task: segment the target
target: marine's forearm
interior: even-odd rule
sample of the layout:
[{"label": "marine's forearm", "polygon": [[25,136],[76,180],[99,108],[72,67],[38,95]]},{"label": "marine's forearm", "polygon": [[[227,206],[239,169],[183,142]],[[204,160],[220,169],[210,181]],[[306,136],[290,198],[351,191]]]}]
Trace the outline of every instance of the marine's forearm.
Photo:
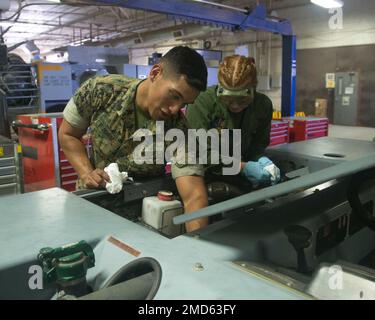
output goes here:
[{"label": "marine's forearm", "polygon": [[77,138],[73,136],[67,134],[63,134],[59,136],[60,140],[60,144],[68,160],[75,170],[80,177],[94,170],[88,157],[86,149],[83,143]]}]

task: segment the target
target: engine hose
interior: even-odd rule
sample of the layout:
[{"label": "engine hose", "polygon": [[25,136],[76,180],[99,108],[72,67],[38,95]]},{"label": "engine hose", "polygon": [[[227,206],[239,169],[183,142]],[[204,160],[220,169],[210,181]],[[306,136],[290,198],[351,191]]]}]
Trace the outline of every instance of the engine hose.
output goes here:
[{"label": "engine hose", "polygon": [[216,200],[226,199],[235,197],[239,196],[243,194],[239,188],[231,184],[224,182],[212,182],[207,185],[207,188],[208,196]]},{"label": "engine hose", "polygon": [[375,232],[375,217],[363,205],[359,197],[359,190],[362,184],[366,181],[370,180],[375,179],[375,169],[371,169],[367,170],[361,172],[354,175],[351,180],[349,186],[347,190],[347,195],[348,201],[353,211],[353,214],[356,214],[359,219],[368,227]]}]

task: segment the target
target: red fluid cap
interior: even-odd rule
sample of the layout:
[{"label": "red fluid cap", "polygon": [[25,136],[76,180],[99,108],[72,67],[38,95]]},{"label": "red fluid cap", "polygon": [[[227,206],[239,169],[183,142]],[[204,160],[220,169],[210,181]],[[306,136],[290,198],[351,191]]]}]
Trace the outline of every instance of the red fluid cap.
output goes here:
[{"label": "red fluid cap", "polygon": [[166,191],[162,190],[164,191],[159,191],[157,195],[158,199],[164,201],[171,201],[173,196],[173,193],[169,191]]}]

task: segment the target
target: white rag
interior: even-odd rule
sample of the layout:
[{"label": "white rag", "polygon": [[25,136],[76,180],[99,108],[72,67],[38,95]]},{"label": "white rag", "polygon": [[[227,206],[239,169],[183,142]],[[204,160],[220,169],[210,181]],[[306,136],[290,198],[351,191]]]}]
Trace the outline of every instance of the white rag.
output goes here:
[{"label": "white rag", "polygon": [[133,179],[129,177],[127,172],[121,172],[120,173],[119,168],[117,163],[112,163],[103,169],[108,174],[111,181],[110,183],[106,182],[106,188],[109,193],[114,194],[118,193],[122,190],[123,184],[123,182],[129,179],[129,180],[133,181]]},{"label": "white rag", "polygon": [[275,165],[273,164],[267,165],[269,166],[264,167],[264,170],[268,172],[271,176],[271,185],[273,185],[277,183],[280,179],[280,172],[279,168]]}]

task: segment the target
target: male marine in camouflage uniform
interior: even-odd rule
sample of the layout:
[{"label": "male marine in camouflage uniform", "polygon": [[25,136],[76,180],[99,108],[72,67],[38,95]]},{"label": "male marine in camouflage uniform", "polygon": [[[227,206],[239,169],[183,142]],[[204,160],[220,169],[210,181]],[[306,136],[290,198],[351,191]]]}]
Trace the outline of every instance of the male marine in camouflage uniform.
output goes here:
[{"label": "male marine in camouflage uniform", "polygon": [[[164,171],[164,165],[148,164],[139,165],[134,162],[133,155],[133,149],[140,143],[133,141],[133,136],[137,129],[144,128],[150,129],[154,134],[156,121],[164,121],[166,131],[171,128],[187,129],[185,119],[180,110],[185,104],[194,102],[200,91],[205,91],[207,82],[207,70],[203,59],[198,53],[188,47],[174,47],[162,58],[160,63],[153,66],[147,79],[143,80],[132,79],[121,75],[111,75],[93,78],[84,83],[69,102],[64,111],[64,120],[59,132],[59,139],[64,152],[85,186],[91,188],[104,187],[109,178],[103,169],[112,162],[116,162],[119,166],[120,171],[127,171],[134,177],[162,175]],[[177,188],[184,203],[186,212],[192,212],[207,205],[207,196],[203,178],[203,168],[198,165],[192,165],[182,170],[172,165],[172,174],[176,181]],[[91,130],[93,147],[93,157],[90,162],[80,138],[86,131],[89,126]],[[198,219],[187,224],[187,231],[192,231],[206,225],[208,219]]]},{"label": "male marine in camouflage uniform", "polygon": [[[236,55],[225,58],[220,65],[218,75],[219,85],[210,87],[199,95],[194,104],[187,106],[187,119],[192,128],[208,130],[214,128],[219,129],[241,129],[241,160],[241,173],[247,179],[237,179],[241,177],[221,177],[221,180],[233,181],[244,186],[251,182],[250,188],[276,183],[279,178],[278,168],[273,165],[272,161],[264,156],[265,149],[269,145],[271,124],[273,108],[271,100],[267,96],[256,91],[257,75],[255,64],[252,58]],[[207,174],[221,172],[221,167],[208,164]],[[272,165],[277,173],[273,176],[263,168]]]}]

